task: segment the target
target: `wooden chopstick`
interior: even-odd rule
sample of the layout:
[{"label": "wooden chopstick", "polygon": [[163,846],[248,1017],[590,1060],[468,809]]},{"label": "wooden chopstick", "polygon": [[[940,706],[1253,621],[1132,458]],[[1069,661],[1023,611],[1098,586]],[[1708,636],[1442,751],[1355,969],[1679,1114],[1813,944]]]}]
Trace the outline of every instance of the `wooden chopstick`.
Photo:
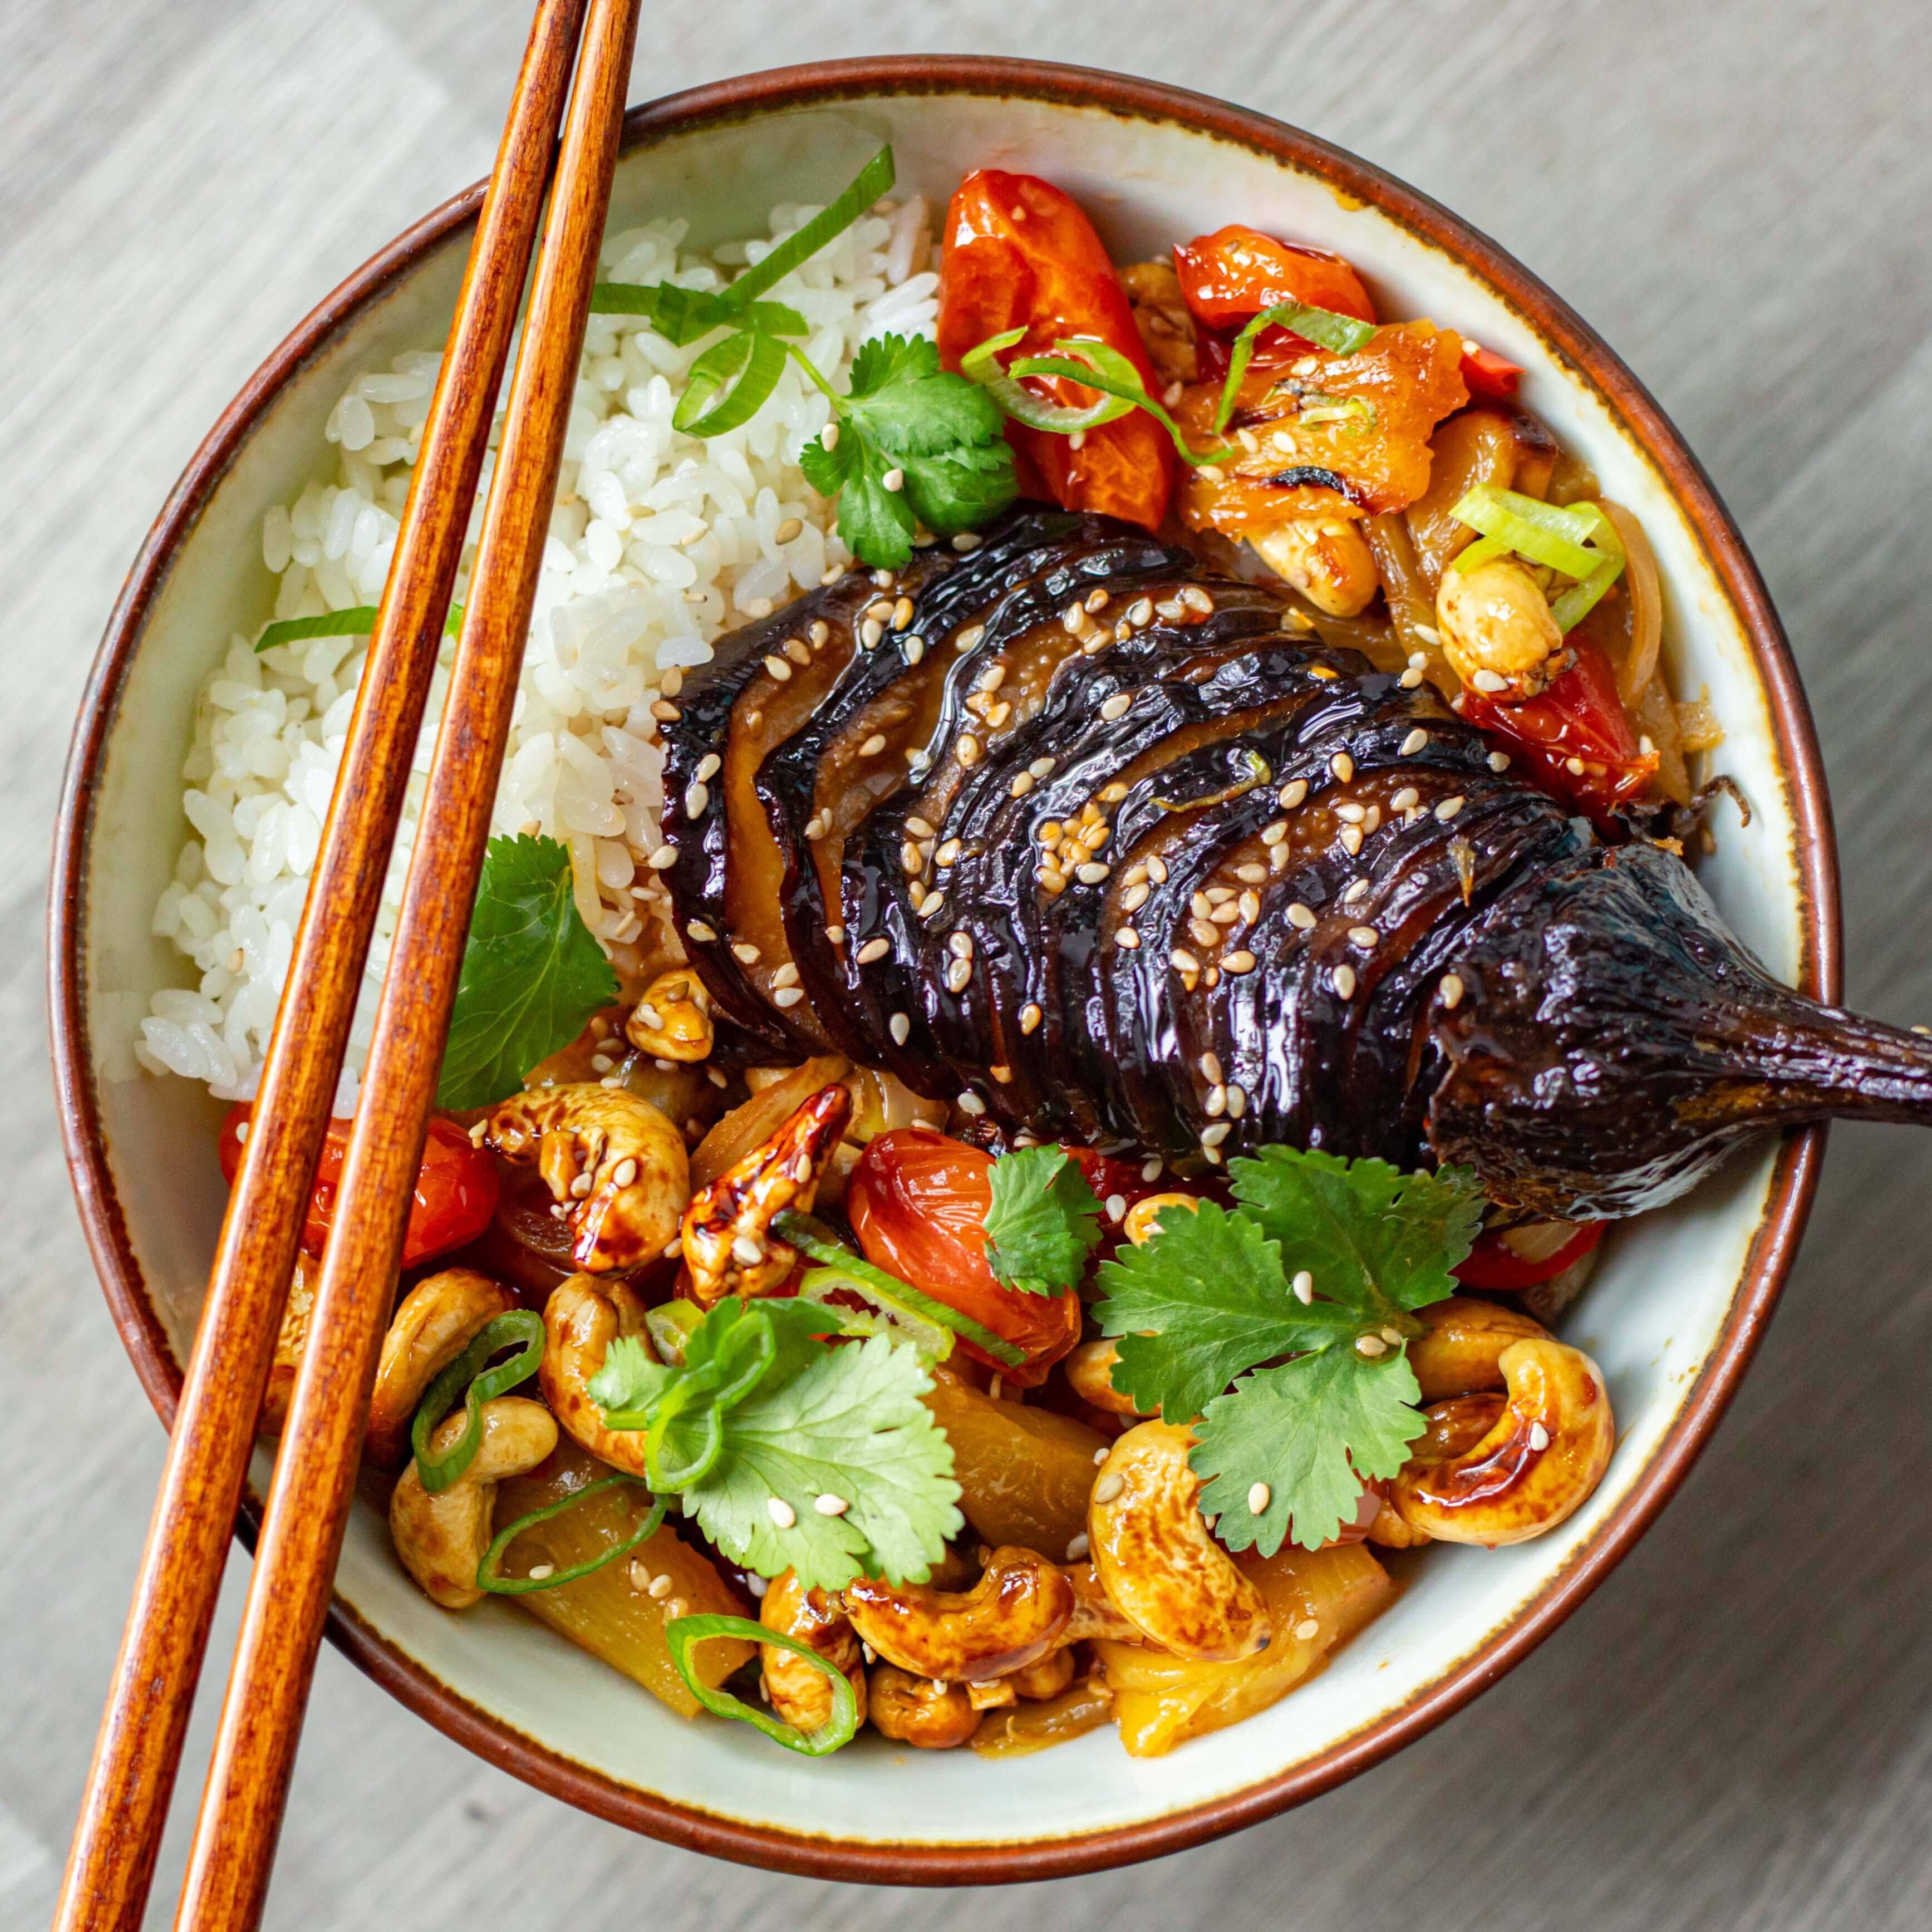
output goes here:
[{"label": "wooden chopstick", "polygon": [[[555,152],[586,0],[540,0],[478,227],[376,625],[242,1162],[228,1205],[55,1919],[56,1932],[134,1932],[141,1923],[254,1435],[280,1316],[324,1136]],[[333,1272],[328,1347],[310,1347],[279,1468],[298,1454],[304,1431],[332,1441],[358,1439],[369,1387],[354,1367],[374,1352],[356,1337],[374,1333],[393,1275],[409,1189],[395,1182],[396,1198],[380,1211],[370,1199],[396,1171],[400,1150],[412,1176],[446,1024],[453,965],[440,1000],[418,1000],[404,1014],[388,997],[405,952],[400,928],[382,1010],[382,1072],[361,1110],[332,1253],[346,1250],[357,1222],[379,1220],[394,1238],[360,1284]],[[259,1562],[248,1602],[255,1646],[225,1705],[219,1761],[227,1781],[208,1816],[214,1847],[245,1846],[258,1870],[223,1894],[212,1882],[229,1866],[196,1855],[207,1916],[182,1922],[253,1924],[266,1882],[322,1613],[304,1619],[301,1645],[278,1653],[298,1681],[271,1708],[252,1672],[262,1666],[260,1638],[280,1600],[326,1604],[355,1460],[347,1476],[302,1502],[308,1534],[291,1544],[284,1504],[272,1564]],[[412,956],[421,962],[424,925],[447,924],[441,946],[459,956],[478,870],[483,829],[463,848],[445,825],[449,802],[425,805],[411,878]],[[463,701],[487,729],[507,709],[518,651],[476,664],[505,688],[480,706],[473,688]],[[474,592],[464,628],[497,634],[518,604],[527,621],[528,590],[507,593],[500,622]],[[452,868],[439,906],[426,892],[425,845],[433,838]],[[503,735],[461,809],[493,794]],[[274,1786],[248,1791],[232,1781],[280,1763]],[[613,140],[590,142],[606,193]],[[230,1829],[237,1803],[253,1804],[251,1832]],[[604,71],[595,92],[601,112],[612,82]],[[414,1066],[400,1095],[380,1090]],[[353,1214],[347,1201],[350,1173],[361,1175]],[[615,82],[620,106],[630,34]],[[589,214],[580,190],[574,235]]]}]

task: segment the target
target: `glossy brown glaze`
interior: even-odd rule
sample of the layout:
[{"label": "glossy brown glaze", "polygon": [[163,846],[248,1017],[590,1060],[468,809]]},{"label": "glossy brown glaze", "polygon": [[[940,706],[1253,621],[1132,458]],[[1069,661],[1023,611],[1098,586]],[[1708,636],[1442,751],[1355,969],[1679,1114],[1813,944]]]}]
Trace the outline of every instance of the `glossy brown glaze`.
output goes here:
[{"label": "glossy brown glaze", "polygon": [[[1032,1880],[1101,1869],[1176,1851],[1263,1820],[1343,1782],[1436,1726],[1516,1664],[1575,1610],[1643,1532],[1687,1474],[1755,1352],[1794,1256],[1817,1178],[1825,1134],[1814,1127],[1788,1137],[1728,1321],[1681,1411],[1630,1490],[1563,1573],[1525,1610],[1404,1706],[1326,1750],[1229,1796],[1120,1828],[994,1845],[878,1843],[794,1834],[700,1810],[606,1776],[516,1730],[434,1676],[338,1598],[330,1616],[332,1639],[378,1683],[460,1744],[568,1803],[666,1842],[777,1870],[902,1885]],[[1825,784],[1806,703],[1768,595],[1723,504],[1657,404],[1594,330],[1513,259],[1430,200],[1351,155],[1270,118],[1159,83],[1036,62],[944,56],[820,63],[702,87],[633,110],[626,127],[631,148],[782,110],[891,96],[968,95],[1066,105],[1150,124],[1177,124],[1328,182],[1336,193],[1376,208],[1497,291],[1621,424],[1681,504],[1752,646],[1796,821],[1796,860],[1805,899],[1800,986],[1816,998],[1834,997],[1842,970],[1835,853]],[[76,728],[50,882],[50,1006],[63,1130],[82,1221],[110,1307],[143,1387],[164,1420],[174,1415],[182,1374],[135,1256],[107,1160],[86,1012],[86,904],[94,800],[134,658],[172,564],[229,468],[298,371],[437,249],[460,238],[482,198],[479,185],[428,214],[327,297],[262,366],[218,422],[164,507],[111,616]],[[253,1504],[245,1502],[242,1534],[252,1539]]]}]

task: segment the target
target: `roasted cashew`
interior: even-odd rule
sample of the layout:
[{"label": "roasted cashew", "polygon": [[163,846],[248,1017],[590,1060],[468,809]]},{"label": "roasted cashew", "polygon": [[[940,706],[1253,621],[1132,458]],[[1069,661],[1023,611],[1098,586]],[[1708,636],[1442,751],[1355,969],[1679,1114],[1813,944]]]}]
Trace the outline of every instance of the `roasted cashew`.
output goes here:
[{"label": "roasted cashew", "polygon": [[1518,1340],[1549,1339],[1548,1330],[1514,1308],[1459,1295],[1417,1311],[1426,1332],[1410,1342],[1406,1356],[1426,1404],[1456,1395],[1504,1388],[1504,1380],[1498,1364],[1502,1354]]},{"label": "roasted cashew", "polygon": [[566,1210],[572,1235],[572,1258],[580,1268],[597,1274],[628,1270],[660,1255],[675,1234],[689,1192],[688,1163],[682,1138],[672,1123],[648,1102],[620,1089],[581,1083],[526,1091],[498,1104],[486,1115],[481,1143],[513,1162],[535,1160],[555,1202]]},{"label": "roasted cashew", "polygon": [[967,1742],[979,1727],[982,1713],[972,1707],[969,1692],[963,1684],[938,1682],[908,1672],[887,1663],[872,1669],[868,1681],[868,1703],[872,1724],[885,1737],[925,1749],[948,1749]]},{"label": "roasted cashew", "polygon": [[[852,1684],[856,1702],[856,1724],[865,1724],[867,1706],[867,1684],[860,1642],[848,1619],[820,1589],[805,1590],[792,1570],[770,1582],[760,1606],[760,1620],[764,1626],[807,1644],[816,1654],[844,1672]],[[817,1731],[830,1721],[833,1710],[833,1684],[824,1672],[794,1652],[769,1643],[760,1646],[762,1678],[768,1702],[777,1717],[806,1732]]]},{"label": "roasted cashew", "polygon": [[1265,1600],[1257,1586],[1241,1571],[1209,1533],[1196,1503],[1199,1481],[1190,1466],[1190,1430],[1162,1420],[1149,1420],[1128,1431],[1114,1442],[1096,1478],[1088,1510],[1090,1544],[1096,1570],[1108,1598],[1146,1637],[1185,1658],[1213,1661],[1238,1661],[1266,1648],[1272,1631]]},{"label": "roasted cashew", "polygon": [[1244,532],[1250,545],[1274,573],[1300,591],[1318,609],[1335,617],[1358,616],[1381,587],[1374,559],[1358,518],[1337,514],[1294,518]]},{"label": "roasted cashew", "polygon": [[1569,655],[1543,590],[1524,567],[1510,557],[1498,556],[1466,572],[1452,566],[1444,570],[1437,594],[1437,619],[1444,655],[1459,678],[1478,691],[1520,700],[1538,694],[1567,664]]},{"label": "roasted cashew", "polygon": [[[478,1449],[469,1467],[453,1485],[434,1496],[423,1489],[414,1462],[405,1470],[392,1493],[388,1518],[398,1557],[418,1586],[442,1608],[457,1611],[477,1602],[485,1594],[476,1583],[476,1574],[492,1540],[494,1502],[497,1482],[536,1468],[552,1452],[557,1442],[557,1424],[542,1404],[520,1397],[504,1396],[482,1406]],[[430,1438],[434,1450],[444,1453],[458,1441],[467,1423],[466,1414],[460,1410],[446,1418]]]},{"label": "roasted cashew", "polygon": [[365,1436],[364,1458],[376,1468],[398,1468],[410,1453],[410,1428],[415,1413],[429,1384],[495,1316],[514,1310],[519,1304],[512,1292],[475,1270],[459,1268],[442,1270],[419,1282],[398,1305],[383,1342]]},{"label": "roasted cashew", "polygon": [[658,974],[650,983],[625,1023],[625,1036],[633,1046],[656,1058],[689,1064],[707,1060],[714,1048],[715,1033],[707,994],[696,974],[688,967],[677,967]]},{"label": "roasted cashew", "polygon": [[610,1430],[604,1426],[602,1409],[587,1394],[587,1384],[601,1367],[610,1342],[620,1334],[632,1336],[655,1357],[645,1323],[644,1306],[628,1285],[579,1274],[560,1283],[552,1292],[544,1310],[545,1343],[538,1376],[543,1396],[560,1424],[582,1448],[606,1462],[640,1478],[646,1475],[644,1432]]},{"label": "roasted cashew", "polygon": [[1144,1246],[1159,1229],[1162,1213],[1168,1209],[1180,1209],[1190,1213],[1198,1212],[1202,1197],[1178,1192],[1166,1192],[1144,1197],[1128,1210],[1122,1223],[1124,1232],[1135,1246]]},{"label": "roasted cashew", "polygon": [[[1420,1546],[1432,1540],[1428,1534],[1406,1523],[1388,1499],[1387,1483],[1372,1486],[1380,1497],[1379,1508],[1366,1532],[1366,1540],[1380,1547],[1402,1549]],[[1478,1438],[1484,1431],[1477,1431]]]},{"label": "roasted cashew", "polygon": [[257,1426],[261,1433],[279,1436],[285,1423],[302,1356],[306,1347],[320,1266],[316,1259],[298,1249],[278,1330],[271,1368]]},{"label": "roasted cashew", "polygon": [[1156,260],[1127,265],[1118,270],[1118,278],[1126,292],[1138,332],[1162,386],[1197,380],[1198,362],[1195,325],[1171,260]]},{"label": "roasted cashew", "polygon": [[1472,1396],[1446,1406],[1469,1421],[1490,1406],[1494,1421],[1479,1439],[1457,1450],[1448,1431],[1436,1429],[1395,1481],[1390,1498],[1405,1522],[1438,1540],[1492,1546],[1528,1540],[1560,1524],[1588,1498],[1605,1472],[1614,1444],[1614,1424],[1600,1370],[1583,1353],[1551,1339],[1514,1342],[1498,1358],[1506,1396]]},{"label": "roasted cashew", "polygon": [[1117,1344],[1112,1339],[1099,1338],[1081,1344],[1066,1358],[1061,1366],[1073,1391],[1088,1403],[1108,1413],[1127,1418],[1138,1418],[1145,1413],[1137,1409],[1132,1399],[1113,1387],[1110,1377],[1118,1357]]},{"label": "roasted cashew", "polygon": [[730,1293],[748,1298],[767,1292],[785,1280],[797,1260],[797,1251],[770,1234],[771,1222],[787,1208],[808,1214],[814,1204],[818,1175],[839,1142],[851,1111],[851,1094],[843,1083],[826,1086],[790,1114],[772,1135],[692,1198],[683,1216],[682,1242],[691,1296],[707,1309]]},{"label": "roasted cashew", "polygon": [[992,1552],[979,1582],[968,1592],[954,1593],[918,1585],[890,1585],[880,1580],[861,1580],[845,1586],[842,1605],[861,1639],[885,1660],[921,1677],[949,1682],[981,1682],[1018,1670],[1047,1654],[1075,1613],[1074,1587],[1063,1570],[1033,1551],[1008,1546]]},{"label": "roasted cashew", "polygon": [[1078,1642],[1101,1639],[1144,1644],[1147,1640],[1143,1633],[1114,1605],[1102,1585],[1094,1564],[1090,1561],[1066,1567],[1065,1573],[1074,1590],[1076,1602],[1074,1613],[1056,1641],[1056,1648],[1065,1648]]},{"label": "roasted cashew", "polygon": [[1018,1697],[1034,1701],[1044,1701],[1058,1695],[1072,1680],[1076,1664],[1071,1648],[1064,1646],[1000,1681],[1010,1685]]}]

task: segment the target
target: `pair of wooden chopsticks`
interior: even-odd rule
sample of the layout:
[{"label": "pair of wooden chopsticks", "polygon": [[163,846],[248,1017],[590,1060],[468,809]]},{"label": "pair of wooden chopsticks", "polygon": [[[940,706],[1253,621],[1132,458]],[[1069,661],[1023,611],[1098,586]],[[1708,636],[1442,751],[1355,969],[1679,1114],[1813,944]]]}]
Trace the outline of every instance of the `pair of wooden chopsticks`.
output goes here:
[{"label": "pair of wooden chopsticks", "polygon": [[474,241],[363,676],[242,1162],[225,1220],[56,1918],[57,1932],[134,1932],[142,1918],[306,1207],[315,1174],[546,190],[550,190],[528,308],[454,664],[340,1188],[308,1340],[277,1462],[176,1923],[193,1932],[231,1932],[259,1923],[345,1520],[506,742],[614,175],[638,15],[638,0],[541,0]]}]

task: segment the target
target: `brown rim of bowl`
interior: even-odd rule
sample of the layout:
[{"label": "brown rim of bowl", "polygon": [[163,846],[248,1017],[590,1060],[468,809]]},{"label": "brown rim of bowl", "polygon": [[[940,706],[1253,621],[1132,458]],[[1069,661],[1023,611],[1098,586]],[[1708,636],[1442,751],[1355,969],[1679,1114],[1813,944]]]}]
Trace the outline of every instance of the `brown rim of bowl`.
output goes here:
[{"label": "brown rim of bowl", "polygon": [[[337,1646],[404,1704],[481,1757],[576,1807],[667,1842],[758,1867],[830,1879],[902,1885],[1024,1881],[1079,1874],[1169,1853],[1260,1821],[1331,1789],[1428,1731],[1511,1668],[1576,1609],[1648,1526],[1690,1470],[1760,1342],[1798,1246],[1819,1175],[1825,1130],[1813,1127],[1786,1136],[1742,1286],[1715,1348],[1676,1422],[1630,1491],[1594,1537],[1536,1600],[1408,1703],[1312,1758],[1240,1791],[1153,1820],[1054,1840],[927,1845],[837,1840],[742,1823],[638,1790],[562,1756],[474,1706],[389,1642],[339,1598],[331,1610],[328,1634]],[[1344,152],[1271,118],[1176,87],[1101,71],[1009,59],[907,56],[818,63],[754,74],[688,91],[631,110],[624,148],[784,109],[890,94],[967,94],[1036,99],[1186,126],[1324,178],[1474,269],[1512,304],[1574,376],[1594,388],[1647,454],[1690,519],[1752,645],[1792,794],[1804,931],[1801,986],[1820,998],[1837,998],[1841,967],[1837,859],[1826,789],[1808,707],[1770,598],[1731,518],[1700,466],[1642,385],[1583,320],[1509,255],[1431,200]],[[65,1150],[86,1237],[117,1327],[144,1389],[164,1422],[171,1419],[181,1380],[171,1346],[145,1292],[107,1168],[86,1024],[80,915],[92,808],[107,739],[134,650],[174,556],[265,409],[349,319],[475,215],[481,183],[446,202],[377,253],[307,316],[250,377],[193,458],[148,533],[109,622],[77,720],[59,812],[50,892],[51,1032]],[[253,1544],[253,1502],[240,1532]]]}]

